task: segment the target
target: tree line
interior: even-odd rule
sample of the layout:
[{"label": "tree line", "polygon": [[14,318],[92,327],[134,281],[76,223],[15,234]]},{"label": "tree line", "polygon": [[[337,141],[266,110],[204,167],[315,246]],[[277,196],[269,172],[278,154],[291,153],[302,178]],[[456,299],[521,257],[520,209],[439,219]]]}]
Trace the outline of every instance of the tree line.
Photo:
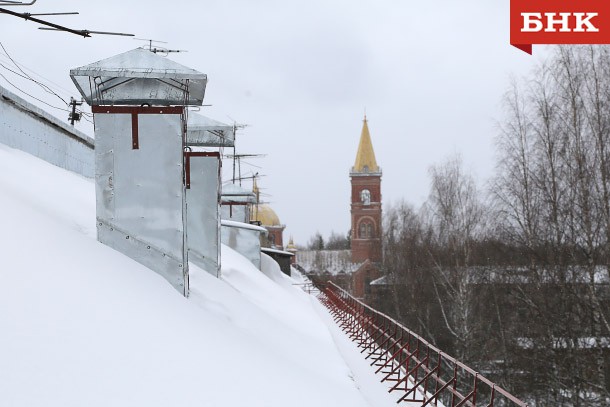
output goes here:
[{"label": "tree line", "polygon": [[378,306],[459,359],[476,367],[536,406],[610,406],[610,137],[610,48],[606,46],[560,46],[529,78],[513,82],[504,98],[504,114],[496,139],[497,151],[496,173],[484,188],[480,188],[457,155],[430,168],[430,192],[427,201],[417,209],[405,202],[398,202],[385,209],[383,269],[387,279],[377,296]]}]

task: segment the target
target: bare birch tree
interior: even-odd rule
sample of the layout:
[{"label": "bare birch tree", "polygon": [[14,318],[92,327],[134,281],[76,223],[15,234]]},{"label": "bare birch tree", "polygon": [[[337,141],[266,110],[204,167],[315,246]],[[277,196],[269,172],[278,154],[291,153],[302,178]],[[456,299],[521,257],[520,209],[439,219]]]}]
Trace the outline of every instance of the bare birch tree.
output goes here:
[{"label": "bare birch tree", "polygon": [[453,156],[442,164],[431,167],[430,171],[431,181],[431,191],[426,207],[428,212],[435,245],[428,250],[434,274],[432,281],[446,327],[454,338],[456,355],[461,360],[472,361],[476,352],[475,339],[479,327],[473,315],[477,300],[474,291],[474,271],[471,267],[474,243],[481,235],[483,229],[482,224],[484,212],[474,180],[470,175],[465,173],[459,156]]},{"label": "bare birch tree", "polygon": [[[531,312],[532,324],[523,328],[537,351],[527,352],[532,363],[544,367],[541,371],[547,372],[540,388],[547,393],[546,402],[556,405],[603,405],[608,394],[604,369],[604,339],[610,332],[608,321],[608,303],[600,298],[600,281],[608,278],[609,212],[608,155],[610,104],[608,47],[559,47],[555,55],[536,73],[535,78],[520,86],[514,85],[508,93],[505,106],[507,114],[499,139],[500,164],[493,190],[506,234],[513,244],[522,245],[526,254],[522,260],[529,270],[518,290],[518,300]],[[543,396],[537,404],[546,405]],[[600,265],[605,274],[600,277]]]}]

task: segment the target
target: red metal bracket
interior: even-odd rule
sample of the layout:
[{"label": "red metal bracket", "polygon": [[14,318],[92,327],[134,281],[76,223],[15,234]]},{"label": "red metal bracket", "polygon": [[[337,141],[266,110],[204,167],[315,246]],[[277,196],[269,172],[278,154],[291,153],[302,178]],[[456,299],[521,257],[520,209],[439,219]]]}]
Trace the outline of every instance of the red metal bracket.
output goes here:
[{"label": "red metal bracket", "polygon": [[190,161],[191,157],[216,157],[220,160],[220,152],[200,152],[184,151],[184,156],[185,178],[185,183],[186,189],[190,189],[191,178],[190,173]]},{"label": "red metal bracket", "polygon": [[138,130],[139,132],[138,126],[139,122],[138,121],[138,114],[134,113],[131,114],[132,120],[132,149],[139,149]]},{"label": "red metal bracket", "polygon": [[139,126],[138,115],[143,114],[183,114],[184,108],[182,107],[143,107],[121,106],[103,106],[95,105],[91,107],[94,114],[131,114],[132,134],[132,149],[139,149]]}]

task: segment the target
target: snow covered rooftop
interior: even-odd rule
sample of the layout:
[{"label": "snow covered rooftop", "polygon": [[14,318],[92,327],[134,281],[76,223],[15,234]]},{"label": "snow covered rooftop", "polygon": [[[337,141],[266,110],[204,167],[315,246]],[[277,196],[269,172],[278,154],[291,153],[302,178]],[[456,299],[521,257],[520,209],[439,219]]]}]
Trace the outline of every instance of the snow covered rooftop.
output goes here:
[{"label": "snow covered rooftop", "polygon": [[0,243],[2,247],[0,274],[0,310],[1,333],[0,338],[0,406],[92,407],[241,406],[245,403],[255,407],[394,406],[395,398],[389,395],[358,350],[337,327],[321,304],[295,286],[300,282],[283,275],[275,262],[264,255],[261,273],[249,261],[227,247],[222,252],[222,279],[217,279],[191,264],[191,297],[185,299],[161,277],[138,263],[96,241],[94,185],[92,181],[0,144]]},{"label": "snow covered rooftop", "polygon": [[330,273],[332,275],[336,275],[344,273],[349,274],[354,272],[360,267],[362,263],[351,263],[351,250],[320,250],[318,251],[312,250],[310,251],[301,251],[297,252],[297,256],[296,263],[309,273],[320,274]]}]

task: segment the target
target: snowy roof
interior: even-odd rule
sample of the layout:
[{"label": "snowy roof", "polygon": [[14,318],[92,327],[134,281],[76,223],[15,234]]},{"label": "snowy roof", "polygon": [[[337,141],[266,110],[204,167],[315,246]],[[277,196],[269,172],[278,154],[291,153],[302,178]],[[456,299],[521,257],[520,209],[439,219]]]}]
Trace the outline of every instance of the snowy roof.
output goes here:
[{"label": "snowy roof", "polygon": [[219,147],[233,147],[235,139],[234,126],[219,122],[205,116],[195,113],[189,112],[187,127],[187,145],[196,146]]},{"label": "snowy roof", "polygon": [[[584,337],[572,338],[552,337],[551,341],[553,349],[566,349],[570,348],[585,349],[606,348],[610,348],[610,337]],[[537,338],[519,337],[516,340],[517,346],[522,349],[533,349],[537,343]],[[544,338],[546,342],[548,339]]]},{"label": "snowy roof", "polygon": [[111,105],[115,104],[138,105],[146,103],[160,105],[202,105],[207,79],[207,75],[182,65],[144,49],[138,48],[133,50],[77,68],[70,69],[70,76],[81,94],[90,105]]},{"label": "snowy roof", "polygon": [[387,281],[387,276],[383,276],[379,278],[372,281],[371,281],[370,285],[385,285],[387,284],[386,279]]},{"label": "snowy roof", "polygon": [[323,250],[317,251],[314,250],[310,251],[301,251],[296,254],[296,263],[304,269],[308,273],[322,274],[327,273],[334,275],[345,273],[350,274],[354,272],[360,267],[362,263],[352,263],[351,258],[351,250]]},{"label": "snowy roof", "polygon": [[221,222],[221,226],[238,228],[258,231],[262,233],[267,233],[267,229],[264,228],[259,226],[247,223],[228,220],[222,219]]},{"label": "snowy roof", "polygon": [[267,253],[273,253],[280,254],[286,256],[290,256],[290,257],[294,256],[294,253],[288,252],[287,251],[270,248],[262,247],[261,250],[262,252]]},{"label": "snowy roof", "polygon": [[562,271],[540,267],[538,268],[501,266],[487,267],[482,266],[476,267],[470,267],[459,272],[466,272],[468,276],[468,282],[472,284],[515,284],[531,282],[533,277],[542,284],[553,284],[557,282],[560,275],[570,284],[581,284],[589,282],[589,271],[593,272],[593,278],[596,284],[607,284],[610,282],[605,267],[600,266],[596,266],[591,270],[583,266],[574,265],[568,266]]},{"label": "snowy roof", "polygon": [[[478,267],[471,267],[454,270],[444,269],[442,273],[460,273],[460,275],[465,276],[469,284],[525,284],[531,282],[534,275],[537,281],[543,284],[553,284],[558,281],[556,273],[550,269],[533,269],[526,267],[503,267],[499,266],[489,267],[480,266]],[[572,284],[587,284],[590,278],[588,268],[581,266],[569,266],[565,271],[565,278],[567,283]],[[604,266],[597,266],[592,270],[594,280],[596,284],[609,284],[608,274]],[[388,280],[386,275],[371,282],[371,285],[392,285],[391,281]]]},{"label": "snowy roof", "polygon": [[[261,272],[246,259],[227,246],[222,247],[223,279],[217,279],[191,264],[191,294],[188,299],[181,296],[163,279],[144,266],[96,241],[94,182],[0,144],[0,189],[12,192],[0,194],[0,239],[3,243],[0,278],[0,310],[0,324],[2,328],[0,405],[5,406],[211,406],[238,407],[246,395],[252,407],[350,406],[357,407],[397,405],[383,384],[375,379],[374,372],[330,318],[326,318],[321,304],[310,302],[294,280],[283,274],[276,262],[262,262]],[[236,365],[247,378],[235,395],[229,394]],[[302,392],[303,388],[321,389],[313,392]]]}]

